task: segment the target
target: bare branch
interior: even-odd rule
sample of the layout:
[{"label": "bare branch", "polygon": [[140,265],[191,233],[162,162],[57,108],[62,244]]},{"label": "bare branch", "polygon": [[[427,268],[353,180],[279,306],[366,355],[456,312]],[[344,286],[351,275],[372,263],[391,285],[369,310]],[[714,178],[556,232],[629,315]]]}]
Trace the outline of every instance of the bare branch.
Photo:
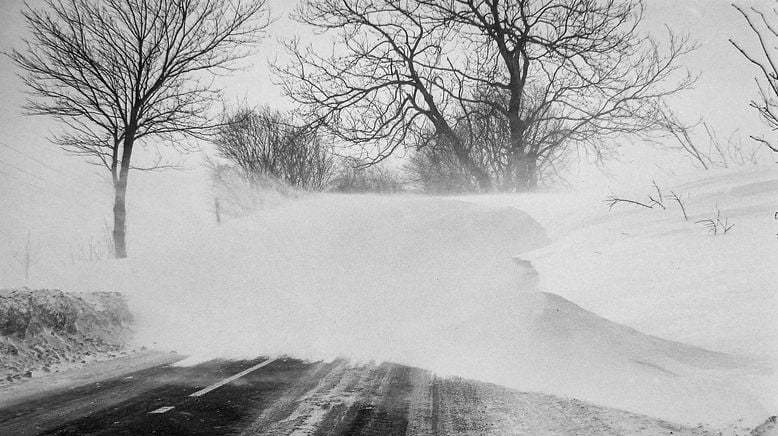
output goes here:
[{"label": "bare branch", "polygon": [[686,212],[685,206],[682,201],[680,197],[673,191],[671,191],[671,195],[670,198],[678,204],[683,214],[685,222],[686,221],[688,221],[688,216]]},{"label": "bare branch", "polygon": [[609,206],[609,210],[613,208],[616,204],[623,203],[631,204],[650,209],[654,209],[652,206],[635,200],[620,198],[610,195],[605,201]]},{"label": "bare branch", "polygon": [[[743,18],[753,34],[755,35],[759,45],[759,51],[755,53],[749,51],[742,45],[731,39],[729,40],[733,47],[745,58],[747,62],[757,67],[761,77],[755,78],[758,88],[760,100],[752,100],[750,106],[756,110],[762,119],[773,132],[778,131],[778,62],[775,50],[778,39],[778,30],[768,19],[765,13],[753,7],[747,10],[740,6],[731,4]],[[757,143],[765,145],[774,152],[778,152],[778,145],[775,145],[775,141],[769,141],[763,138],[751,136]],[[778,10],[772,9],[774,15],[778,14]]]}]

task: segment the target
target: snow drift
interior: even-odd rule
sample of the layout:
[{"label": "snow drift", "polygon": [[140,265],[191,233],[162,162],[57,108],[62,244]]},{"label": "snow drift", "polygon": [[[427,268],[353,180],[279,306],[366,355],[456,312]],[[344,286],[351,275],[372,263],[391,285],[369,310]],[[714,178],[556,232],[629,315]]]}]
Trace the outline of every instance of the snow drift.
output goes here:
[{"label": "snow drift", "polygon": [[388,360],[518,388],[572,396],[685,423],[733,421],[742,417],[764,420],[765,412],[729,375],[743,371],[744,362],[726,355],[652,337],[604,319],[552,293],[538,293],[536,272],[525,262],[515,262],[512,258],[549,243],[543,227],[518,209],[436,198],[320,195],[294,201],[218,227],[190,233],[181,230],[167,238],[139,243],[131,259],[103,264],[102,269],[49,277],[61,287],[117,290],[129,295],[140,326],[137,341],[193,355],[195,359],[283,354],[315,359],[345,356],[359,360]]},{"label": "snow drift", "polygon": [[[775,198],[778,191],[778,176],[773,168],[755,167],[657,178],[634,177],[627,185],[592,187],[587,191],[506,195],[468,196],[462,200],[484,205],[512,206],[528,212],[542,222],[553,240],[550,244],[522,255],[531,262],[538,272],[540,290],[555,293],[616,323],[634,328],[643,333],[715,351],[748,357],[752,364],[727,370],[711,368],[703,361],[677,372],[660,363],[659,368],[684,376],[656,380],[675,380],[676,398],[686,391],[690,399],[708,395],[708,401],[693,406],[686,400],[667,400],[663,407],[700,408],[710,416],[699,419],[705,422],[730,422],[742,417],[752,427],[778,409],[778,325],[775,321],[778,305],[775,285],[778,281],[778,253],[775,236],[778,229]],[[666,209],[658,206],[650,209],[619,204],[610,211],[604,201],[608,194],[647,202],[647,195],[659,197],[653,183],[663,192]],[[712,235],[699,221],[719,215],[736,226],[727,235]],[[640,391],[621,404],[643,400],[645,407],[651,400]],[[686,221],[679,206],[670,197],[672,192],[680,196],[688,215]],[[629,340],[615,349],[641,349]],[[694,378],[697,382],[689,384],[685,379]],[[585,349],[599,349],[590,344]]]}]

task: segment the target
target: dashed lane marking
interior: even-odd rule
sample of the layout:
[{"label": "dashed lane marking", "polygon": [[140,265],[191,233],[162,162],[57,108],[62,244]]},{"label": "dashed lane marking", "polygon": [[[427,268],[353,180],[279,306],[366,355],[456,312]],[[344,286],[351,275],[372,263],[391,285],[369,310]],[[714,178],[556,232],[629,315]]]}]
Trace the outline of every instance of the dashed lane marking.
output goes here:
[{"label": "dashed lane marking", "polygon": [[214,390],[239,378],[244,376],[279,359],[277,358],[272,358],[262,362],[247,369],[230,377],[209,386],[200,390],[189,395],[189,397],[198,397],[206,394]]},{"label": "dashed lane marking", "polygon": [[165,413],[173,409],[175,407],[173,406],[166,406],[164,407],[160,407],[160,408],[150,412],[148,413],[152,414],[160,414]]}]

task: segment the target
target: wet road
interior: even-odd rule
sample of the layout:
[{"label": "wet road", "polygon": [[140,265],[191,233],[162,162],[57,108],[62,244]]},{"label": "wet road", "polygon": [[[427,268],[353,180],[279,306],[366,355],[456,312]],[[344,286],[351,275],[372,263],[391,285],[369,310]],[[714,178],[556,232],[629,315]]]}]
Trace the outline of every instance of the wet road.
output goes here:
[{"label": "wet road", "polygon": [[405,434],[407,429],[408,394],[410,387],[409,376],[412,371],[422,375],[422,371],[390,364],[359,366],[347,365],[345,361],[325,363],[309,363],[291,359],[266,360],[259,359],[251,361],[213,361],[186,368],[163,365],[84,386],[53,392],[44,397],[0,409],[0,435],[51,434],[57,435],[108,434],[216,435],[221,434],[290,434],[298,427],[320,434]]},{"label": "wet road", "polygon": [[711,434],[701,428],[683,427],[638,414],[596,406],[577,400],[536,393],[524,393],[494,385],[455,378],[440,378],[425,370],[393,364],[353,364],[343,360],[328,362],[307,362],[287,358],[259,359],[243,361],[212,361],[189,367],[162,364],[84,384],[45,391],[15,403],[0,402],[0,435],[202,435],[418,435],[549,434],[612,435]]}]

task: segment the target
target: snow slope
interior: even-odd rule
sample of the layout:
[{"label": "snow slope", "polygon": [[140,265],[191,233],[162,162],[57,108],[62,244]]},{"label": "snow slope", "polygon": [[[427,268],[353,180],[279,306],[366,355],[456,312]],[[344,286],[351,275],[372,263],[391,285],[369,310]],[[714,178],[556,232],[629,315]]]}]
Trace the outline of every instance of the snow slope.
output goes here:
[{"label": "snow slope", "polygon": [[[765,272],[745,278],[756,297],[750,320],[728,336],[718,330],[738,323],[728,320],[710,324],[717,298],[723,298],[735,318],[749,299],[717,288],[736,268],[719,271],[726,260],[748,264],[740,269],[755,272],[753,255],[772,255],[768,250],[751,250],[763,233],[749,230],[768,194],[755,174],[752,181],[726,193],[744,202],[730,212],[738,227],[724,238],[706,235],[704,227],[685,222],[669,209],[655,216],[628,210],[607,213],[600,202],[578,214],[568,215],[566,197],[581,205],[595,196],[486,196],[461,200],[436,198],[323,195],[303,198],[215,227],[190,230],[168,223],[168,235],[155,228],[153,239],[137,233],[131,259],[91,265],[79,271],[49,271],[42,283],[75,290],[102,289],[119,291],[129,296],[141,330],[137,341],[194,355],[196,359],[281,353],[310,358],[350,357],[359,360],[388,360],[522,389],[567,395],[683,423],[757,425],[776,409],[764,396],[765,381],[771,380],[767,361],[729,355],[747,350],[717,345],[734,343],[769,323],[758,318],[769,313],[771,275]],[[737,183],[716,178],[694,189],[719,199],[716,186]],[[542,225],[519,209],[528,210],[550,229],[551,241]],[[684,274],[669,274],[680,257]],[[718,274],[696,283],[699,271]],[[768,329],[762,337],[766,348],[774,337]],[[682,256],[686,251],[706,254],[696,259]],[[609,254],[607,258],[596,257],[593,251]],[[515,255],[532,263],[513,261]],[[735,246],[730,253],[720,245]]]},{"label": "snow slope", "polygon": [[[610,189],[604,186],[584,192],[565,192],[523,195],[499,195],[464,198],[475,203],[515,207],[526,211],[543,222],[553,240],[551,244],[522,255],[538,270],[541,290],[555,293],[610,320],[658,337],[748,358],[754,363],[744,368],[721,372],[704,370],[722,383],[734,386],[709,394],[724,399],[722,406],[739,395],[749,397],[758,403],[753,410],[778,412],[778,381],[775,370],[778,360],[778,242],[778,175],[773,168],[756,168],[659,178],[657,184],[663,193],[666,209],[656,206],[652,209],[620,204],[609,211],[604,201],[609,194],[649,203],[647,196],[658,197],[650,179],[633,180],[631,186]],[[716,217],[718,212],[735,227],[725,235],[713,235],[698,221]],[[724,409],[707,422],[730,422],[739,412]],[[671,191],[680,196],[689,216],[686,221],[678,204],[668,198]],[[709,412],[719,409],[706,407]]]}]

